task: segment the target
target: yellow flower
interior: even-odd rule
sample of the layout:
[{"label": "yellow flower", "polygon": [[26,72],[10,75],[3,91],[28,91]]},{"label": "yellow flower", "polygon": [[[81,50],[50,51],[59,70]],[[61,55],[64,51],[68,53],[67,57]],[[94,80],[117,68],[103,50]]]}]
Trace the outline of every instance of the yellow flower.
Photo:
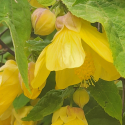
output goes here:
[{"label": "yellow flower", "polygon": [[0,115],[4,113],[9,107],[17,96],[17,95],[21,94],[22,91],[19,83],[19,71],[15,61],[11,60],[10,60],[6,62],[5,65],[0,68]]},{"label": "yellow flower", "polygon": [[15,118],[14,125],[37,125],[37,122],[31,121],[23,121],[21,120],[22,118],[27,116],[27,115],[33,107],[31,106],[26,106],[22,108],[17,111],[16,112],[13,108],[13,114]]},{"label": "yellow flower", "polygon": [[37,0],[28,0],[28,1],[31,5],[32,6],[37,8],[42,7],[44,7],[40,4],[39,4]]},{"label": "yellow flower", "polygon": [[35,78],[34,75],[35,63],[34,62],[30,62],[28,65],[28,75],[29,85],[31,92],[29,92],[27,88],[26,88],[24,83],[23,82],[22,77],[21,79],[21,75],[19,75],[20,77],[20,81],[22,88],[24,92],[24,95],[31,99],[34,99],[38,97],[44,87],[46,82],[43,83],[45,84],[43,84],[38,88],[33,89],[31,85],[31,84]]},{"label": "yellow flower", "polygon": [[55,112],[54,113],[52,119],[52,124],[50,125],[88,125],[88,124],[85,117],[84,112],[81,108],[72,107],[68,106],[65,106],[67,107],[63,107],[58,110]]},{"label": "yellow flower", "polygon": [[[54,37],[51,44],[48,45],[41,53],[36,62],[35,68],[35,72],[34,74],[37,79],[31,84],[33,88],[36,88],[42,85],[46,80],[51,70],[52,71],[56,71],[56,88],[61,89],[63,89],[71,85],[77,84],[78,83],[84,81],[84,83],[92,83],[92,79],[97,82],[99,78],[100,78],[107,81],[117,80],[120,76],[113,64],[112,54],[110,48],[109,49],[109,44],[105,33],[102,33],[98,32],[96,28],[92,26],[90,22],[86,21],[74,16],[70,13],[68,13],[62,17],[58,17],[56,22],[56,26],[59,31],[57,33]],[[37,82],[40,81],[42,82]]]},{"label": "yellow flower", "polygon": [[40,35],[47,35],[53,32],[55,28],[55,24],[56,18],[55,14],[53,13],[48,9],[43,8],[39,8],[37,9],[33,12],[33,13],[31,17],[32,25],[34,29],[34,33]]}]

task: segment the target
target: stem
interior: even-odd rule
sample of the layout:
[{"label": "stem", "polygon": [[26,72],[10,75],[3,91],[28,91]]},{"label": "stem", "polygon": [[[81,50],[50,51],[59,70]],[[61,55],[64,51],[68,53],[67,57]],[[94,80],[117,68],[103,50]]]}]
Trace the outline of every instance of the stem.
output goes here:
[{"label": "stem", "polygon": [[3,55],[1,55],[1,59],[0,66],[2,66]]},{"label": "stem", "polygon": [[122,82],[123,91],[122,92],[122,116],[123,118],[124,110],[124,100],[125,88],[125,78],[120,77],[119,80],[123,81]]},{"label": "stem", "polygon": [[97,28],[100,33],[100,31],[101,25],[98,21],[97,26]]},{"label": "stem", "polygon": [[59,4],[60,1],[58,1],[50,8],[50,12],[51,11],[56,8]]},{"label": "stem", "polygon": [[15,56],[14,50],[13,52],[1,39],[0,42],[0,43],[4,49],[5,48],[11,55]]},{"label": "stem", "polygon": [[3,31],[0,35],[0,37],[7,31],[9,30],[8,27],[7,29]]},{"label": "stem", "polygon": [[123,105],[122,112],[122,116],[123,118],[124,110],[124,99],[125,87],[124,89],[125,85],[125,78],[123,83],[122,81],[123,92],[122,93],[122,107]]}]

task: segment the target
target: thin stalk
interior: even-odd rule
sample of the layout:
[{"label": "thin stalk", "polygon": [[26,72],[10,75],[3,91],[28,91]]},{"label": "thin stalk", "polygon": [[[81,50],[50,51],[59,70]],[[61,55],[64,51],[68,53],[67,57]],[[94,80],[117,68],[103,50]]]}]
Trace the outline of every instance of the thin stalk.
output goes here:
[{"label": "thin stalk", "polygon": [[100,33],[101,26],[102,25],[98,22],[97,28]]},{"label": "thin stalk", "polygon": [[122,85],[123,89],[122,94],[122,116],[123,118],[124,110],[124,100],[125,88],[125,78],[123,82],[122,80]]},{"label": "thin stalk", "polygon": [[7,29],[3,31],[0,35],[0,37],[7,31],[9,30],[8,27]]},{"label": "thin stalk", "polygon": [[14,50],[13,52],[1,39],[0,41],[0,45],[3,45],[1,46],[7,50],[7,53],[8,51],[11,55],[15,56]]},{"label": "thin stalk", "polygon": [[123,87],[122,94],[122,116],[123,118],[124,110],[124,106],[125,96],[124,98],[125,90],[125,78],[121,77],[118,79],[122,81],[122,89]]}]

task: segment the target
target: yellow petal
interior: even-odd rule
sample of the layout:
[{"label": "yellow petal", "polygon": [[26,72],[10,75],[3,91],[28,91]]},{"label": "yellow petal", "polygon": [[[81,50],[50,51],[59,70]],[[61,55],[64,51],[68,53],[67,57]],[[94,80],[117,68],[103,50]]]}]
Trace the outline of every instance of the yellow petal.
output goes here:
[{"label": "yellow petal", "polygon": [[31,106],[26,106],[22,108],[17,111],[17,113],[13,108],[13,112],[15,119],[16,117],[15,125],[36,125],[37,123],[38,122],[28,121],[23,121],[21,120],[22,118],[27,116],[27,115],[33,107]]},{"label": "yellow petal", "polygon": [[17,67],[16,62],[13,60],[7,60],[5,64],[6,65],[4,65],[1,67],[0,68],[1,73],[4,69],[9,67],[9,69],[11,64],[11,67]]},{"label": "yellow petal", "polygon": [[52,125],[63,125],[63,121],[59,118],[58,120],[51,124]]},{"label": "yellow petal", "polygon": [[13,106],[12,105],[0,116],[0,120],[4,120],[8,119],[11,115],[12,114],[12,110]]},{"label": "yellow petal", "polygon": [[71,68],[78,67],[82,65],[84,61],[85,55],[84,51],[81,44],[81,39],[78,33],[67,29],[65,26],[63,29],[56,34],[54,38],[52,43],[48,46],[46,54],[46,65],[48,70],[53,71],[53,70],[55,71],[62,70],[66,68]]},{"label": "yellow petal", "polygon": [[90,48],[86,43],[82,41],[82,44],[86,53],[90,53],[93,57],[94,67],[95,65],[95,71],[94,76],[93,76],[95,81],[98,81],[100,77],[101,71],[102,68],[100,62],[99,64],[97,58],[94,58],[96,57],[92,54],[96,52]]},{"label": "yellow petal", "polygon": [[60,109],[59,109],[53,113],[52,122],[53,123],[57,121],[59,119],[60,115]]},{"label": "yellow petal", "polygon": [[45,60],[46,56],[46,47],[41,53],[36,62],[35,67],[35,74],[34,72],[35,77],[31,84],[33,88],[37,88],[41,86],[43,86],[44,87],[46,80],[50,73],[50,71],[46,68],[46,64]]},{"label": "yellow petal", "polygon": [[4,120],[0,120],[0,125],[12,125],[11,122],[11,117],[8,118]]},{"label": "yellow petal", "polygon": [[103,58],[97,53],[92,49],[85,43],[84,42],[82,43],[85,48],[85,49],[86,52],[90,52],[92,54],[95,67],[96,71],[95,69],[94,78],[94,80],[98,81],[99,78],[102,78],[103,80],[110,81],[118,79],[120,76],[120,75],[113,64],[114,63],[111,63],[107,61]]},{"label": "yellow petal", "polygon": [[34,99],[38,97],[42,90],[45,85],[45,81],[44,84],[41,84],[43,85],[38,88],[33,88],[32,89],[31,84],[34,79],[34,75],[35,63],[31,62],[28,64],[28,76],[29,84],[31,92],[29,92],[27,88],[25,86],[25,84],[24,84],[22,79],[20,79],[23,91],[24,91],[24,95],[31,99]]},{"label": "yellow petal", "polygon": [[[93,59],[97,61],[93,61],[95,62],[96,69],[100,74],[100,78],[104,80],[109,81],[118,80],[116,79],[120,78],[120,75],[113,64],[113,63],[108,62],[105,60],[95,52],[93,50],[92,55],[93,53]],[[96,71],[95,73],[97,73]]]},{"label": "yellow petal", "polygon": [[72,69],[66,69],[58,71],[56,71],[56,85],[58,89],[64,89],[71,85],[74,85],[80,83],[82,80],[78,78],[76,74],[75,73],[74,69],[70,68]]},{"label": "yellow petal", "polygon": [[77,32],[79,32],[81,28],[81,19],[73,15],[72,15],[69,11],[66,15],[57,17],[56,21],[56,25],[55,23],[57,30],[63,29],[62,28],[64,27],[64,25],[70,30]]},{"label": "yellow petal", "polygon": [[74,31],[79,32],[81,27],[81,19],[73,15],[69,12],[65,15],[66,17],[64,23],[67,28]]},{"label": "yellow petal", "polygon": [[90,23],[84,20],[83,19],[82,26],[80,33],[81,37],[84,41],[85,42],[95,51],[103,58],[107,61],[112,63],[113,61],[111,50],[110,50],[107,38],[101,33],[97,31],[97,29],[92,26],[91,25]]},{"label": "yellow petal", "polygon": [[30,89],[31,91],[30,93],[26,87],[25,86],[23,82],[22,84],[22,88],[24,92],[24,95],[29,98],[32,99],[36,99],[38,97],[45,85],[45,81],[44,84],[41,84],[43,85],[37,88],[32,88],[30,85]]},{"label": "yellow petal", "polygon": [[69,106],[64,106],[66,107],[62,107],[60,110],[60,117],[63,122],[66,123],[75,119],[76,118],[76,114],[74,112],[73,108]]},{"label": "yellow petal", "polygon": [[17,95],[21,93],[21,91],[22,91],[19,83],[19,79],[18,76],[19,72],[17,68],[12,66],[11,64],[8,68],[4,69],[2,76],[2,83],[0,87],[0,115],[5,111],[6,111],[8,107],[12,104],[13,100],[15,99]]},{"label": "yellow petal", "polygon": [[63,125],[88,125],[88,123],[86,123],[81,120],[77,118],[76,119],[66,123],[66,124]]}]

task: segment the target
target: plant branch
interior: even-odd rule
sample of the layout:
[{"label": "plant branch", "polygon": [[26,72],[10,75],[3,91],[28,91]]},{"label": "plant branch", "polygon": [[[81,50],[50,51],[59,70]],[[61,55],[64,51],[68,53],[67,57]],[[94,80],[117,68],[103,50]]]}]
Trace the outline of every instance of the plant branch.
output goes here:
[{"label": "plant branch", "polygon": [[11,55],[15,56],[14,50],[13,52],[1,39],[0,41],[0,45],[2,45],[2,47],[8,51]]},{"label": "plant branch", "polygon": [[7,31],[9,30],[8,27],[7,29],[3,31],[0,35],[0,37]]},{"label": "plant branch", "polygon": [[125,90],[125,78],[121,77],[118,79],[122,81],[122,89],[123,87],[122,96],[122,116],[123,118],[124,110],[124,104],[125,98],[124,100],[125,96],[124,98]]},{"label": "plant branch", "polygon": [[97,26],[97,28],[100,33],[101,25],[98,21]]}]

